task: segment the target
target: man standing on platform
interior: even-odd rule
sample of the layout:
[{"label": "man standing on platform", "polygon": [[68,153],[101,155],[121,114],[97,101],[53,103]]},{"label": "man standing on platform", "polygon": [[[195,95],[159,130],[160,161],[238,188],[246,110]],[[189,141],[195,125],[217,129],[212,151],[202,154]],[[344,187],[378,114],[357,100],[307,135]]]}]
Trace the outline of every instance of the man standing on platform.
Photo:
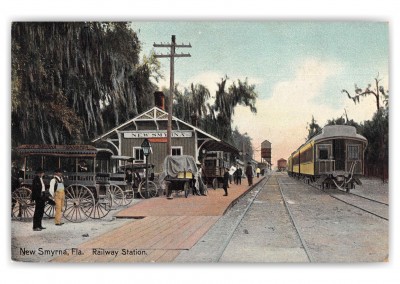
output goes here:
[{"label": "man standing on platform", "polygon": [[256,170],[257,178],[259,178],[260,174],[261,171],[259,167],[258,166]]},{"label": "man standing on platform", "polygon": [[64,202],[65,198],[64,187],[63,179],[61,170],[60,169],[56,169],[54,173],[54,177],[53,178],[50,182],[49,192],[53,197],[55,201],[55,225],[60,226],[65,224],[61,222],[62,214],[62,209]]},{"label": "man standing on platform", "polygon": [[42,168],[38,168],[32,182],[32,194],[31,199],[36,202],[35,203],[35,209],[33,217],[33,230],[36,231],[40,231],[47,228],[42,226],[42,218],[43,218],[46,199],[46,194],[45,196],[46,191],[44,181],[43,182],[44,171]]},{"label": "man standing on platform", "polygon": [[229,168],[225,168],[225,172],[223,178],[223,188],[225,192],[226,193],[222,196],[228,196],[228,192],[227,189],[229,186],[229,178],[230,180]]},{"label": "man standing on platform", "polygon": [[246,175],[248,180],[248,184],[250,187],[253,183],[253,169],[250,162],[248,162],[247,165],[245,172]]}]

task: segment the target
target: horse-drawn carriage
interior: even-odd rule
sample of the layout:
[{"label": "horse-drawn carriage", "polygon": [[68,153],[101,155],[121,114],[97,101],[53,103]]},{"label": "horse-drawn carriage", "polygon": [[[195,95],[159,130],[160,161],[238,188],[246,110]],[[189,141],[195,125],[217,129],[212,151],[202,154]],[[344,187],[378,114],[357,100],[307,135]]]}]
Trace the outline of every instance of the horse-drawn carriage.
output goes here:
[{"label": "horse-drawn carriage", "polygon": [[206,185],[211,185],[214,190],[217,188],[222,187],[223,181],[223,177],[225,172],[225,168],[229,168],[229,163],[224,156],[224,151],[209,151],[204,158],[203,163],[203,178],[205,181]]},{"label": "horse-drawn carriage", "polygon": [[[46,170],[44,180],[47,188],[55,168],[63,169],[63,174],[65,189],[65,202],[63,212],[64,218],[72,222],[82,222],[90,218],[97,219],[105,217],[111,209],[129,204],[134,196],[134,185],[125,180],[125,173],[120,171],[120,165],[130,161],[130,157],[113,156],[112,150],[104,149],[98,149],[89,145],[23,145],[16,148],[17,153],[23,157],[22,181],[20,187],[14,190],[12,194],[12,216],[20,220],[29,220],[33,215],[35,205],[31,198],[31,187],[36,168],[40,167]],[[54,206],[48,203],[45,208],[45,214],[51,218],[54,214]],[[145,197],[151,195],[146,193]]]},{"label": "horse-drawn carriage", "polygon": [[163,171],[160,176],[160,182],[166,182],[168,189],[168,197],[171,197],[172,191],[179,192],[183,191],[186,198],[187,198],[191,190],[194,193],[198,193],[199,195],[198,188],[199,188],[198,183],[198,171],[196,163],[192,156],[184,155],[179,156],[167,156],[164,161],[163,166]]}]

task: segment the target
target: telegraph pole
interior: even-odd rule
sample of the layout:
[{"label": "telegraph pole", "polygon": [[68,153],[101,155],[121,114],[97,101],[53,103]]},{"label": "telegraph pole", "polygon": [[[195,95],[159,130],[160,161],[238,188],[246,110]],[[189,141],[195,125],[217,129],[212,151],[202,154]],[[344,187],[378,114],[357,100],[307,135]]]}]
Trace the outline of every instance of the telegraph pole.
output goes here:
[{"label": "telegraph pole", "polygon": [[170,86],[169,109],[168,113],[167,134],[167,156],[172,154],[171,148],[172,149],[171,137],[172,131],[172,120],[173,104],[174,82],[174,59],[177,57],[191,57],[191,55],[182,53],[178,54],[175,54],[176,48],[191,48],[191,44],[185,45],[187,44],[176,44],[176,39],[175,35],[172,35],[171,43],[162,43],[158,44],[154,43],[152,47],[165,47],[170,48],[170,54],[156,54],[155,57],[158,58],[170,58]]}]

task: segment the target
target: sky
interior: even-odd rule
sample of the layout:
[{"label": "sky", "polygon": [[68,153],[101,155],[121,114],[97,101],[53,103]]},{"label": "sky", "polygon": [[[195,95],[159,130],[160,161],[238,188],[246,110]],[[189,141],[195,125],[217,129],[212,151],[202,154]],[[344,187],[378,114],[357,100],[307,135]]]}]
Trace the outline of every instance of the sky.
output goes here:
[{"label": "sky", "polygon": [[[252,139],[256,160],[261,160],[261,142],[268,139],[272,144],[272,163],[276,166],[278,158],[286,158],[304,142],[307,135],[307,125],[313,116],[322,127],[329,119],[340,117],[346,112],[349,118],[361,122],[371,118],[376,109],[373,96],[364,99],[356,105],[340,90],[345,89],[354,94],[355,83],[362,88],[374,83],[375,78],[381,79],[381,84],[388,90],[389,78],[389,24],[384,21],[237,21],[144,21],[132,22],[132,27],[138,34],[139,39],[142,43],[142,54],[147,56],[152,52],[168,54],[168,48],[153,47],[154,43],[171,43],[171,35],[176,35],[176,44],[191,44],[192,48],[178,48],[177,53],[191,53],[191,58],[179,58],[175,60],[175,82],[179,84],[181,91],[192,83],[205,85],[214,97],[218,82],[227,75],[229,79],[229,85],[234,81],[248,79],[249,83],[254,84],[258,95],[256,106],[257,114],[251,113],[249,109],[241,106],[237,107],[233,119],[233,126],[238,128],[240,132],[248,134]],[[160,59],[164,79],[158,85],[161,90],[163,86],[169,87],[169,59]]]}]

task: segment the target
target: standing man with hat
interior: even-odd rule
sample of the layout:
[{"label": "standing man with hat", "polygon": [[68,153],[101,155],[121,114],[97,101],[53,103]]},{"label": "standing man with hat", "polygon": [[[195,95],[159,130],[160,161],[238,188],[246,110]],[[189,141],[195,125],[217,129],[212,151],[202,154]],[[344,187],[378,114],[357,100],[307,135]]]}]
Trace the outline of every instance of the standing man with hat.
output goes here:
[{"label": "standing man with hat", "polygon": [[250,187],[253,183],[253,168],[250,162],[248,162],[247,165],[245,172],[246,175],[248,180],[248,184]]},{"label": "standing man with hat", "polygon": [[44,171],[41,167],[36,170],[36,174],[32,182],[32,191],[31,200],[36,202],[35,203],[35,209],[33,217],[33,230],[36,231],[40,231],[47,228],[42,226],[42,218],[43,218],[46,199],[46,191],[44,181],[43,182]]},{"label": "standing man with hat", "polygon": [[222,196],[228,196],[228,192],[227,189],[229,186],[229,180],[230,176],[229,172],[229,168],[225,168],[225,172],[223,176],[223,187],[225,194]]},{"label": "standing man with hat", "polygon": [[54,172],[54,176],[52,180],[50,181],[50,185],[49,190],[55,201],[55,225],[60,226],[65,224],[61,222],[62,214],[62,209],[64,202],[65,198],[64,187],[64,183],[62,175],[61,169],[56,169]]}]

